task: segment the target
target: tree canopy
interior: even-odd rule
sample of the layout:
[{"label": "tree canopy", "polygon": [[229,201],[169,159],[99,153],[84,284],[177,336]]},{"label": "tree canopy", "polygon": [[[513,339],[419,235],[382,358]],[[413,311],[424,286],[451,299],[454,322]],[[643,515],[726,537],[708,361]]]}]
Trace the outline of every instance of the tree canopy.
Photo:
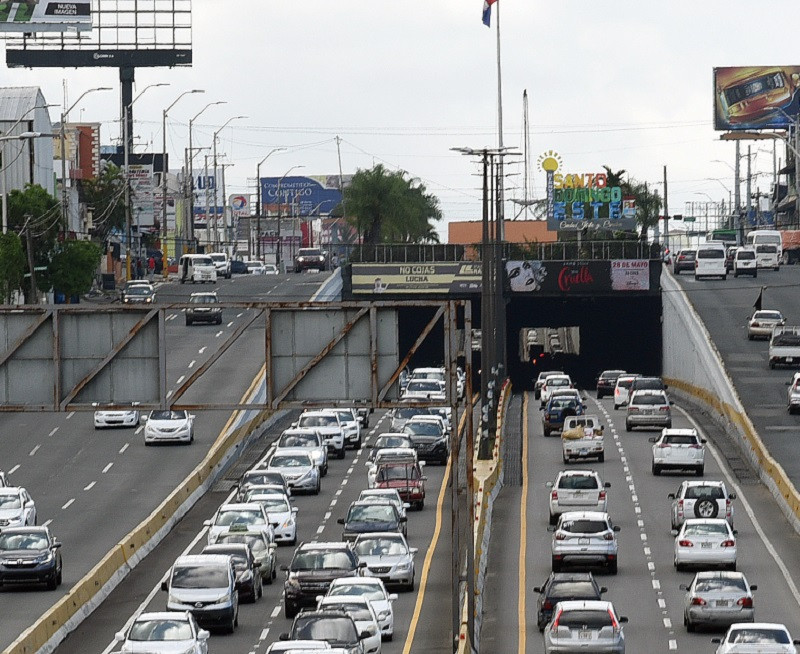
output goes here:
[{"label": "tree canopy", "polygon": [[25,266],[25,258],[21,239],[17,233],[12,232],[0,235],[0,304],[8,303],[15,292],[21,289]]},{"label": "tree canopy", "polygon": [[64,293],[67,298],[86,293],[91,289],[102,254],[100,248],[95,244],[89,241],[69,240],[62,242],[53,256],[48,267],[48,273],[54,290]]},{"label": "tree canopy", "polygon": [[98,243],[105,243],[110,232],[114,229],[122,230],[125,224],[124,179],[121,169],[110,162],[102,162],[100,173],[97,177],[82,181],[82,199],[92,211],[92,221],[93,225],[92,236]]},{"label": "tree canopy", "polygon": [[357,230],[364,244],[440,242],[433,223],[442,218],[439,201],[419,180],[407,179],[404,171],[393,172],[386,170],[383,165],[378,164],[369,170],[360,169],[353,177],[351,185],[343,190],[343,202],[348,222]]}]

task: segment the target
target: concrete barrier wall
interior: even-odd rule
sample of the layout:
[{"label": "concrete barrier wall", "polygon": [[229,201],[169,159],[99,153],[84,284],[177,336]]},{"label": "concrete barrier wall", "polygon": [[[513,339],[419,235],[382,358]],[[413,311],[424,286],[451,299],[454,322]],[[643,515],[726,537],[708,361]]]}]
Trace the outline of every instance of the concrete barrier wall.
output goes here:
[{"label": "concrete barrier wall", "polygon": [[705,407],[715,419],[738,444],[744,455],[749,459],[795,529],[800,533],[800,495],[780,464],[772,457],[746,413],[734,386],[728,375],[721,357],[704,325],[681,288],[668,272],[662,273],[663,304],[663,376],[671,391]]}]

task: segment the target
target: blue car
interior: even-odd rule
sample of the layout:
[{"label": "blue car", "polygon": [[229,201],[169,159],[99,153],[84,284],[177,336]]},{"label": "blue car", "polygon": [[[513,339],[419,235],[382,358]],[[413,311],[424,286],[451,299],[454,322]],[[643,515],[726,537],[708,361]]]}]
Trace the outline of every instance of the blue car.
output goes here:
[{"label": "blue car", "polygon": [[552,432],[562,430],[565,418],[569,416],[579,416],[584,414],[585,410],[585,406],[579,398],[571,395],[556,395],[549,400],[543,411],[542,419],[544,436],[546,437],[550,436]]}]

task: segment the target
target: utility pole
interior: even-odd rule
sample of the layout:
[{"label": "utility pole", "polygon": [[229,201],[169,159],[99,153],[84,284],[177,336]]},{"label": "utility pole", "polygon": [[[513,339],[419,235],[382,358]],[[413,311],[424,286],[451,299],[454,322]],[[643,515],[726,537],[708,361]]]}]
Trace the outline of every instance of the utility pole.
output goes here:
[{"label": "utility pole", "polygon": [[[204,157],[205,192],[205,210],[206,232],[206,244],[209,244],[209,228],[211,224],[211,220],[209,216],[209,182],[210,184],[208,161],[209,155],[205,154]],[[214,180],[214,184],[216,185],[216,180]]]},{"label": "utility pole", "polygon": [[669,220],[668,197],[667,165],[663,165],[664,198],[664,247],[666,251],[669,251]]},{"label": "utility pole", "polygon": [[747,181],[746,188],[747,192],[746,205],[747,211],[746,216],[746,220],[750,221],[750,214],[752,206],[752,199],[751,186],[752,182],[751,171],[751,146],[748,146],[747,155],[748,159],[747,164]]},{"label": "utility pole", "polygon": [[29,215],[26,215],[25,229],[24,230],[26,237],[26,243],[28,266],[30,271],[31,281],[31,300],[30,304],[38,304],[38,291],[36,283],[32,236],[30,232],[29,223],[33,216]]}]

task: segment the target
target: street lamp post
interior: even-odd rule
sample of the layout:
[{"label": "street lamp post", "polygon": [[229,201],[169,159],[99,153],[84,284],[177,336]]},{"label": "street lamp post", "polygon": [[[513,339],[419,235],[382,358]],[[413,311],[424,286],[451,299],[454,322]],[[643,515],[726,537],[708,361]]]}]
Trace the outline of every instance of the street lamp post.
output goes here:
[{"label": "street lamp post", "polygon": [[[232,121],[238,119],[244,119],[248,117],[243,115],[229,118],[218,130],[213,133],[212,143],[213,149],[213,159],[214,179],[215,179],[213,196],[214,204],[214,236],[213,240],[215,249],[218,249],[219,236],[218,231],[217,196],[217,189],[218,185],[217,180],[217,151],[216,147],[218,134]],[[223,210],[223,220],[225,223],[224,208]],[[225,198],[223,198],[223,208],[225,203]]]},{"label": "street lamp post", "polygon": [[281,233],[281,208],[280,187],[282,182],[293,170],[304,167],[304,165],[295,165],[288,170],[279,180],[277,184],[276,194],[278,203],[277,243],[276,264],[279,274],[281,271],[281,256],[282,252]]},{"label": "street lamp post", "polygon": [[286,150],[283,146],[282,147],[274,148],[257,164],[256,174],[257,194],[256,214],[257,220],[257,259],[261,261],[261,199],[260,168],[273,153]]},{"label": "street lamp post", "polygon": [[61,117],[60,131],[62,187],[62,225],[65,230],[68,225],[68,199],[66,173],[66,136],[65,125],[69,112],[88,94],[93,92],[113,90],[109,87],[97,87],[84,91],[78,98],[69,108],[62,112]]},{"label": "street lamp post", "polygon": [[188,135],[189,147],[189,161],[187,161],[187,171],[190,181],[187,189],[189,196],[188,209],[189,207],[189,216],[187,221],[187,237],[189,241],[194,242],[194,188],[193,165],[193,144],[192,137],[194,121],[209,108],[216,105],[227,104],[227,101],[218,101],[209,103],[189,121],[189,131]]},{"label": "street lamp post", "polygon": [[168,277],[167,254],[167,240],[168,236],[167,223],[167,152],[166,126],[167,116],[171,108],[183,97],[189,94],[204,93],[205,91],[201,89],[193,89],[185,91],[171,104],[163,110],[162,119],[162,223],[161,227],[162,237],[162,271],[165,281]]}]

